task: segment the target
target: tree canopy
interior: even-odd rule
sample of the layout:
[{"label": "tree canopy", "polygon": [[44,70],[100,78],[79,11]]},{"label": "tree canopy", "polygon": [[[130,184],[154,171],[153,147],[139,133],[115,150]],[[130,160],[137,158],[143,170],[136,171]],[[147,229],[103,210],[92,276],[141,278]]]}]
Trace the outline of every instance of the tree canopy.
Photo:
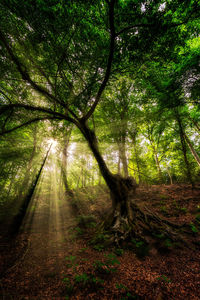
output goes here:
[{"label": "tree canopy", "polygon": [[[187,181],[194,185],[198,179],[200,161],[198,153],[199,116],[199,58],[200,54],[199,21],[200,4],[198,0],[182,1],[146,1],[124,0],[86,1],[30,0],[26,1],[8,0],[0,0],[0,64],[1,68],[0,83],[0,117],[2,145],[8,147],[7,137],[17,131],[23,135],[35,125],[38,131],[47,131],[46,136],[62,141],[58,147],[62,155],[61,167],[66,189],[69,188],[67,177],[73,182],[77,172],[82,174],[82,184],[100,182],[102,176],[110,191],[113,202],[113,224],[118,224],[117,215],[128,216],[128,222],[132,222],[133,216],[130,207],[129,190],[137,188],[137,183],[160,183],[178,181]],[[90,153],[81,158],[81,167],[73,166],[71,175],[67,174],[67,154],[71,140],[87,141],[93,157],[89,159]],[[31,155],[28,170],[30,171],[32,163]],[[87,179],[91,170],[92,180]],[[79,186],[79,180],[71,186]],[[96,171],[97,163],[101,172]],[[34,141],[34,128],[31,137]],[[12,174],[15,168],[12,164]]]}]

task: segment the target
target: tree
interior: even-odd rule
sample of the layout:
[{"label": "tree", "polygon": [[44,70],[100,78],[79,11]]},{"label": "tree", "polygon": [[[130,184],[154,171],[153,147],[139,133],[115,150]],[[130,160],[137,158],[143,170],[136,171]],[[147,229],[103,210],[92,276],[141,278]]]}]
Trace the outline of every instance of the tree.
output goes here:
[{"label": "tree", "polygon": [[[127,232],[126,227],[135,222],[130,200],[130,190],[136,188],[136,184],[132,179],[113,174],[108,168],[99,150],[97,137],[91,127],[91,118],[111,78],[122,72],[136,74],[140,66],[150,59],[158,59],[164,45],[166,55],[177,47],[179,42],[183,43],[183,35],[180,30],[181,26],[197,18],[199,7],[197,1],[190,1],[188,5],[178,1],[166,1],[165,9],[161,8],[162,1],[145,3],[145,9],[141,9],[141,2],[109,0],[89,2],[85,1],[73,2],[68,0],[65,4],[52,0],[47,3],[37,0],[33,3],[28,1],[7,1],[1,0],[1,29],[0,33],[2,77],[2,103],[0,109],[0,113],[3,117],[3,134],[35,122],[48,119],[73,124],[77,127],[85,138],[98,164],[102,175],[111,193],[112,203],[112,212],[109,226],[116,232]],[[15,115],[26,111],[30,112],[25,123],[13,126],[12,119]],[[17,93],[15,92],[16,82],[19,82]]]},{"label": "tree", "polygon": [[67,167],[68,167],[67,163],[68,155],[68,151],[70,140],[72,129],[72,127],[70,127],[64,130],[65,135],[63,141],[64,139],[64,143],[62,151],[61,166],[61,173],[64,185],[65,191],[65,193],[69,195],[69,196],[73,196],[73,193],[69,186],[68,181],[67,175],[68,177],[67,171]]},{"label": "tree", "polygon": [[[117,144],[119,153],[119,162],[122,162],[123,171],[124,177],[128,177],[128,161],[126,152],[126,148],[128,133],[128,121],[132,115],[133,111],[133,102],[134,82],[125,78],[121,77],[111,85],[110,89],[107,89],[107,93],[106,91],[104,97],[102,104],[102,112],[104,115],[104,119],[107,124],[111,124],[111,135],[115,143]],[[120,172],[117,173],[120,174]]]}]

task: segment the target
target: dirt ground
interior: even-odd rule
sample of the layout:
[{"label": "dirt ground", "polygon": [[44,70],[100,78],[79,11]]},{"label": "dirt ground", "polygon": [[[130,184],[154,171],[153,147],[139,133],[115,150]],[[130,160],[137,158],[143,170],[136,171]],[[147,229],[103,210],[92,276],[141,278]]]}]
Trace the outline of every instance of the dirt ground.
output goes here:
[{"label": "dirt ground", "polygon": [[135,201],[143,203],[165,218],[178,224],[187,223],[192,232],[187,239],[195,240],[196,245],[189,248],[169,247],[169,250],[165,252],[154,249],[150,250],[147,256],[139,257],[130,249],[114,248],[101,248],[100,244],[89,243],[91,233],[94,229],[96,223],[92,222],[86,233],[80,225],[80,217],[75,216],[75,208],[79,210],[78,214],[84,216],[92,214],[96,218],[101,218],[109,207],[109,198],[105,189],[87,190],[79,191],[72,203],[56,196],[57,200],[53,200],[53,196],[49,194],[39,194],[36,201],[32,203],[23,229],[14,241],[1,237],[0,272],[1,276],[0,283],[0,298],[5,300],[14,299],[122,299],[154,299],[158,300],[173,299],[200,299],[200,269],[199,232],[198,221],[196,226],[195,219],[200,221],[200,188],[193,189],[188,185],[176,185],[166,186],[141,187],[137,191]]}]

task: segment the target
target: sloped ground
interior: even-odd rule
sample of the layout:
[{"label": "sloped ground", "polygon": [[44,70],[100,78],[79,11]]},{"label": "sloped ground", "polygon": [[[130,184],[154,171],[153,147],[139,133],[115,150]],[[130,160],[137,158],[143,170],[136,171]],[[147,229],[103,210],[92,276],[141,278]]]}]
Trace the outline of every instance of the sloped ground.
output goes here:
[{"label": "sloped ground", "polygon": [[[83,215],[93,215],[97,218],[101,218],[109,207],[108,195],[105,189],[90,188],[77,191],[73,200],[67,201],[52,192],[38,195],[37,203],[33,203],[28,212],[34,212],[27,219],[24,229],[15,242],[2,241],[1,254],[1,267],[2,277],[0,285],[1,299],[110,299],[200,299],[200,252],[198,248],[184,249],[175,248],[165,253],[161,253],[153,249],[147,257],[139,258],[129,249],[103,249],[98,245],[89,245],[88,239],[95,223],[91,222],[87,233],[83,235],[84,229],[78,224],[84,217],[77,219],[74,207],[79,208],[77,213]],[[198,227],[192,225],[200,213],[200,189],[192,189],[187,185],[174,185],[170,186],[157,186],[139,188],[134,200],[149,206],[153,210],[168,219],[179,224],[187,223],[192,230],[189,239],[195,239],[198,243],[199,237]]]}]

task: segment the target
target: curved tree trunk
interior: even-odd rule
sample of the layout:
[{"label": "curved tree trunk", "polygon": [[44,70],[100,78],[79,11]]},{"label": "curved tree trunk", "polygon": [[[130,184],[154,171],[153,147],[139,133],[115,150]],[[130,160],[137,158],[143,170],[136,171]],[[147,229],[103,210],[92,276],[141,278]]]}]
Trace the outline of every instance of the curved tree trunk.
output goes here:
[{"label": "curved tree trunk", "polygon": [[102,175],[110,191],[112,202],[112,214],[109,221],[109,225],[112,229],[117,231],[122,230],[133,221],[133,216],[130,199],[137,186],[137,185],[133,178],[130,177],[124,178],[120,175],[112,174],[109,170],[99,150],[98,145],[97,139],[95,133],[90,129],[86,123],[81,123],[80,129],[85,137],[92,152],[95,157]]},{"label": "curved tree trunk", "polygon": [[[169,222],[161,218],[156,214],[152,213],[146,206],[141,207],[131,201],[132,196],[138,186],[132,177],[123,178],[123,176],[112,174],[109,170],[99,150],[96,136],[94,132],[88,127],[87,123],[79,121],[78,127],[86,139],[91,150],[97,162],[102,175],[110,191],[112,202],[112,213],[103,224],[103,228],[108,230],[112,233],[110,241],[118,244],[133,235],[136,240],[142,240],[145,245],[148,245],[152,238],[159,242],[155,237],[155,234],[161,235],[174,241],[186,243],[185,240],[177,235],[177,231],[181,226]],[[151,236],[150,240],[147,236]]]}]

